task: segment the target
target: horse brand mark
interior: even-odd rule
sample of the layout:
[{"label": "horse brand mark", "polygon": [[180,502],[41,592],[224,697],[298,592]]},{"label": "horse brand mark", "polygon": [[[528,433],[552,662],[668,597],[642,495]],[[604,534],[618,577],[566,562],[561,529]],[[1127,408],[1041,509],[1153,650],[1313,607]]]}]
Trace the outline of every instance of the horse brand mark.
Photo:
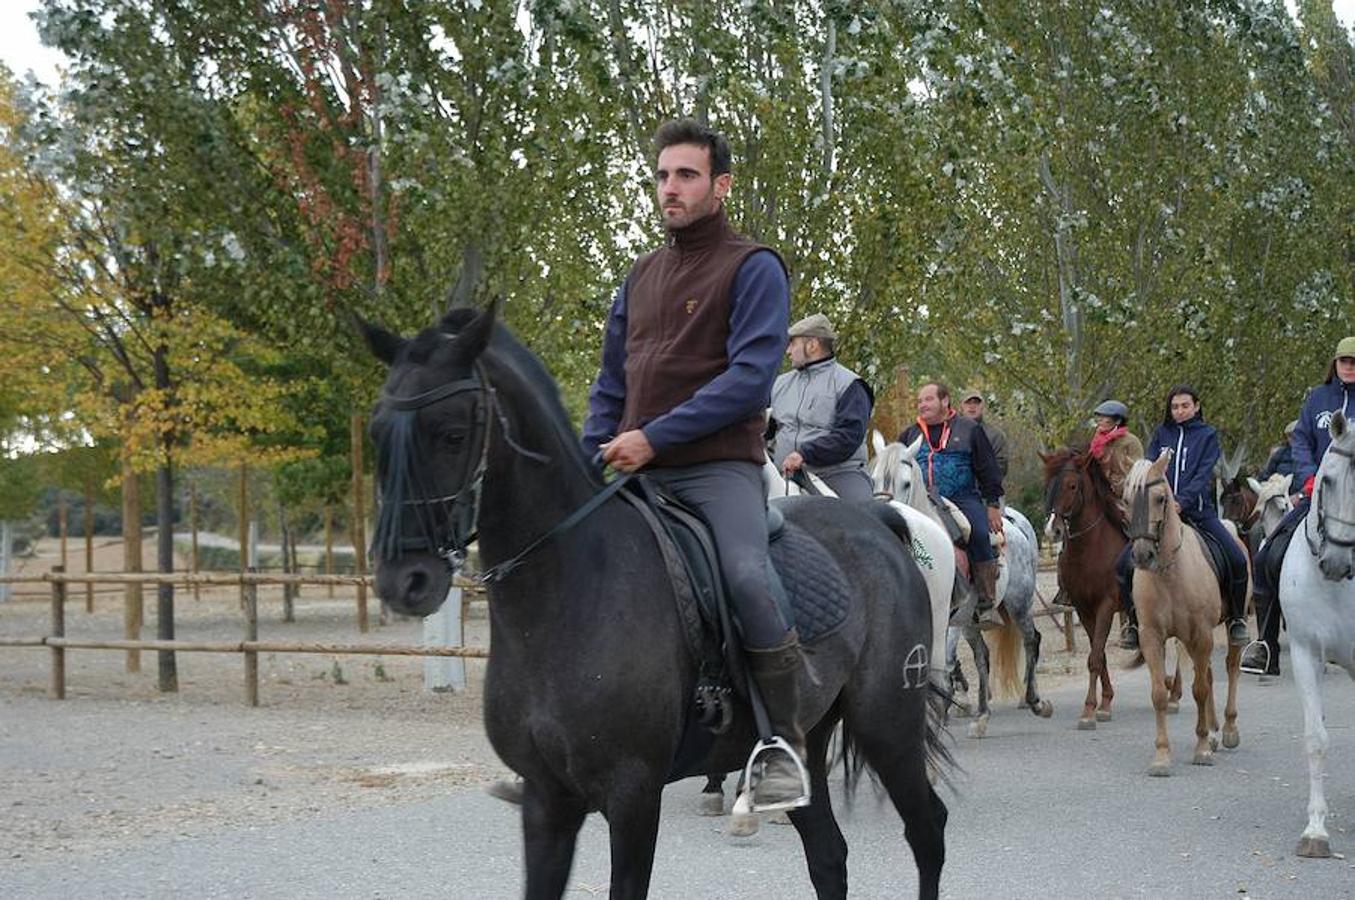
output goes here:
[{"label": "horse brand mark", "polygon": [[905,689],[914,689],[926,687],[928,681],[928,652],[926,646],[922,644],[916,644],[907,655],[903,668],[903,680]]},{"label": "horse brand mark", "polygon": [[935,570],[935,561],[932,555],[928,551],[924,544],[918,538],[912,538],[912,549],[916,562],[929,570]]},{"label": "horse brand mark", "polygon": [[685,303],[685,310],[688,315],[692,315],[697,305],[697,299],[688,299]]},{"label": "horse brand mark", "polygon": [[1323,411],[1316,416],[1316,426],[1320,429],[1330,430],[1330,426],[1334,411]]}]

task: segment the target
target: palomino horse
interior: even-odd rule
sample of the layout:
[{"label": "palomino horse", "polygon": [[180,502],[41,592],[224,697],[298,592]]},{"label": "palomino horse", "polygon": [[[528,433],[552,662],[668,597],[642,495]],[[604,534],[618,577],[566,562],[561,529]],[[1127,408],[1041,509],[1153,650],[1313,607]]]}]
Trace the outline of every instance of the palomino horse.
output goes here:
[{"label": "palomino horse", "polygon": [[1329,739],[1324,721],[1321,692],[1325,661],[1334,662],[1355,679],[1355,557],[1355,433],[1342,413],[1335,413],[1330,424],[1332,442],[1319,465],[1310,509],[1284,556],[1278,587],[1279,598],[1288,624],[1294,681],[1302,700],[1305,724],[1305,741],[1310,780],[1307,824],[1295,852],[1304,857],[1327,857],[1332,854],[1325,824],[1327,809],[1323,784]]},{"label": "palomino horse", "polygon": [[[1046,476],[1046,512],[1056,519],[1064,540],[1058,563],[1059,580],[1090,641],[1088,661],[1089,685],[1078,730],[1095,730],[1097,722],[1110,721],[1113,692],[1105,651],[1113,619],[1120,605],[1115,570],[1116,560],[1126,544],[1118,502],[1100,464],[1088,453],[1065,448],[1048,455],[1041,454]],[[1099,704],[1097,698],[1098,680],[1101,688]]]},{"label": "palomino horse", "polygon": [[[1032,615],[1037,563],[1036,537],[1028,520],[1018,512],[1010,509],[1004,523],[1005,551],[997,587],[998,600],[1004,612],[1004,627],[996,638],[992,658],[978,629],[969,624],[949,627],[946,638],[946,670],[953,684],[964,684],[956,651],[959,637],[963,636],[970,645],[977,672],[977,709],[968,730],[970,738],[985,737],[990,715],[990,671],[996,671],[1005,688],[1016,689],[1017,642],[1023,641],[1026,655],[1024,705],[1039,717],[1052,717],[1052,704],[1039,696],[1036,675],[1041,637]],[[877,492],[907,506],[914,514],[928,517],[937,529],[943,529],[934,505],[928,497],[916,457],[922,438],[907,447],[897,442],[886,445],[878,432],[874,435],[875,455],[872,472]],[[952,696],[952,700],[962,711],[967,709]]]},{"label": "palomino horse", "polygon": [[[1199,533],[1181,519],[1164,473],[1172,455],[1168,449],[1155,461],[1137,460],[1125,481],[1125,497],[1131,512],[1134,605],[1138,616],[1141,651],[1149,669],[1156,720],[1155,756],[1148,770],[1151,776],[1169,776],[1171,759],[1166,723],[1169,695],[1180,682],[1179,666],[1172,684],[1167,683],[1164,642],[1174,636],[1191,658],[1194,671],[1192,691],[1197,707],[1195,765],[1213,765],[1219,727],[1215,708],[1212,670],[1213,628],[1225,619],[1228,608]],[[1225,663],[1228,681],[1222,738],[1224,748],[1236,748],[1240,741],[1237,725],[1237,690],[1241,648],[1229,644]]]},{"label": "palomino horse", "polygon": [[[364,323],[365,338],[390,371],[370,424],[382,501],[374,542],[377,593],[400,612],[424,617],[439,607],[475,533],[490,595],[491,648],[484,690],[485,731],[500,758],[523,777],[522,819],[527,898],[559,898],[567,888],[579,830],[589,810],[599,811],[608,822],[611,853],[610,895],[631,900],[648,895],[665,781],[738,768],[757,740],[748,707],[737,703],[734,724],[701,752],[681,755],[699,675],[664,549],[642,512],[586,459],[547,369],[504,327],[496,326],[493,306],[482,312],[458,308],[411,340]],[[827,752],[830,736],[841,721],[849,787],[866,764],[872,767],[901,816],[919,874],[919,895],[936,898],[944,859],[945,807],[929,781],[929,766],[944,758],[938,696],[925,669],[932,628],[925,584],[899,534],[905,527],[889,509],[801,496],[777,503],[792,534],[820,545],[852,598],[841,625],[814,643],[813,670],[802,682],[802,711],[812,726],[806,740],[813,802],[789,813],[803,844],[812,883],[819,897],[847,896],[846,845],[829,805]]]}]

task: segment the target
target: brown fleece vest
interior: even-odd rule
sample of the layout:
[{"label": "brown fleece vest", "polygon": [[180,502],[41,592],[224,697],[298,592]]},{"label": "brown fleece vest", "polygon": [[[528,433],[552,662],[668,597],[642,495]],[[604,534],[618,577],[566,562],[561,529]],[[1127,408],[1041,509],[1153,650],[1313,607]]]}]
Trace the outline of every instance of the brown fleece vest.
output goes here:
[{"label": "brown fleece vest", "polygon": [[[751,253],[765,248],[735,233],[729,226],[723,209],[675,233],[667,245],[638,259],[627,281],[626,392],[620,432],[641,427],[681,404],[730,366],[725,347],[730,334],[733,283],[740,265]],[[763,415],[759,413],[690,442],[662,449],[650,466],[685,466],[715,460],[746,460],[761,464],[765,460]]]}]

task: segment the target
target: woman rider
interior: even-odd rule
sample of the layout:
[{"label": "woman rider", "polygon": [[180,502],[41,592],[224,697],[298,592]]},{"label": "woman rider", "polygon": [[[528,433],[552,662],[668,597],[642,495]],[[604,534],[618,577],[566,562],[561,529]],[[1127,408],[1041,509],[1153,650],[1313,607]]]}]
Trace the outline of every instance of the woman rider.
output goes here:
[{"label": "woman rider", "polygon": [[[1248,580],[1247,562],[1241,547],[1219,518],[1211,486],[1214,467],[1220,456],[1220,444],[1216,430],[1204,422],[1198,393],[1188,385],[1178,385],[1169,390],[1163,423],[1156,429],[1148,447],[1147,459],[1156,459],[1164,449],[1174,453],[1166,474],[1178,512],[1183,520],[1202,532],[1208,532],[1223,549],[1227,557],[1228,641],[1231,646],[1245,646],[1249,641],[1245,618],[1245,608]],[[1136,650],[1138,643],[1137,625],[1132,598],[1132,579],[1131,542],[1122,553],[1117,565],[1122,599],[1131,622],[1122,644]]]},{"label": "woman rider", "polygon": [[1254,593],[1262,639],[1249,645],[1242,654],[1241,669],[1254,674],[1278,675],[1280,612],[1276,590],[1279,570],[1293,533],[1308,511],[1317,467],[1331,442],[1329,426],[1332,417],[1338,409],[1347,417],[1355,416],[1355,336],[1348,336],[1339,341],[1324,382],[1309,390],[1291,438],[1295,466],[1293,484],[1300,487],[1293,498],[1296,506],[1284,519],[1258,553],[1254,562],[1255,580]]},{"label": "woman rider", "polygon": [[[1088,450],[1092,457],[1097,460],[1111,485],[1115,496],[1121,500],[1121,528],[1127,521],[1122,501],[1124,481],[1134,462],[1143,457],[1142,442],[1127,429],[1128,407],[1121,402],[1111,398],[1099,404],[1093,411],[1094,430]],[[1064,590],[1061,583],[1053,605],[1067,607],[1064,601]]]}]

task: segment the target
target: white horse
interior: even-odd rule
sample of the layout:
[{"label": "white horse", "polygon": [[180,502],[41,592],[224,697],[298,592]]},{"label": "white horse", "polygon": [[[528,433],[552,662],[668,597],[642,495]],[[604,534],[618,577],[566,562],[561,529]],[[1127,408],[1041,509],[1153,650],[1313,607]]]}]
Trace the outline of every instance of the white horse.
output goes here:
[{"label": "white horse", "polygon": [[[1026,516],[1010,508],[1004,512],[1005,551],[1001,556],[996,592],[998,603],[1007,610],[1007,620],[996,640],[995,667],[1003,684],[1016,687],[1017,640],[1023,640],[1026,652],[1025,692],[1022,704],[1041,717],[1052,716],[1052,705],[1038,696],[1035,673],[1041,637],[1032,616],[1038,549],[1035,532]],[[935,507],[928,496],[916,458],[922,438],[906,448],[900,443],[887,444],[877,431],[872,438],[876,453],[873,472],[876,489],[930,520],[947,538],[946,554],[953,559],[957,553]],[[969,729],[969,737],[980,738],[986,734],[989,716],[989,683],[990,663],[988,649],[977,628],[968,625],[948,627],[946,638],[946,673],[967,692],[968,686],[958,665],[957,646],[962,635],[971,647],[978,672],[977,714]],[[953,589],[967,595],[969,588],[952,579]],[[968,713],[967,706],[957,701],[956,706]]]},{"label": "white horse", "polygon": [[1247,479],[1249,486],[1257,496],[1253,514],[1262,536],[1268,538],[1293,507],[1290,495],[1293,475],[1271,475],[1264,484],[1251,477]]},{"label": "white horse", "polygon": [[1330,857],[1331,851],[1325,824],[1327,812],[1323,781],[1329,740],[1323,717],[1321,689],[1325,661],[1340,665],[1355,680],[1355,548],[1355,433],[1342,413],[1337,412],[1330,423],[1331,444],[1318,468],[1311,506],[1284,557],[1278,586],[1279,598],[1288,623],[1294,679],[1303,703],[1307,757],[1310,777],[1307,825],[1297,846],[1297,856]]}]

